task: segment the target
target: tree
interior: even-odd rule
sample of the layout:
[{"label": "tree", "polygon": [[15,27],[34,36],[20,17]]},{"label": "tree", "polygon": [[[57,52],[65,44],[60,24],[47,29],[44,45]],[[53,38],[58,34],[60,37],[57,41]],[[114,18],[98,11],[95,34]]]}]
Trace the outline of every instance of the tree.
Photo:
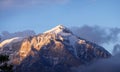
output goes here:
[{"label": "tree", "polygon": [[9,64],[6,63],[9,61],[9,56],[5,55],[0,55],[0,72],[13,72],[12,67],[13,69],[13,65]]}]

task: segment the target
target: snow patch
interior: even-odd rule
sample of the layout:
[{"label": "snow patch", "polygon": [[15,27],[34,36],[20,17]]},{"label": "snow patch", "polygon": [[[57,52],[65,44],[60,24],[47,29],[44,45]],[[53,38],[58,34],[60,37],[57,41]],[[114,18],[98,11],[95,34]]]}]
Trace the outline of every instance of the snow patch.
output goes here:
[{"label": "snow patch", "polygon": [[61,25],[59,25],[54,28],[52,28],[52,29],[45,32],[43,33],[58,33],[62,32],[63,29],[65,29],[65,27]]},{"label": "snow patch", "polygon": [[6,45],[8,45],[12,43],[17,42],[23,40],[23,38],[21,37],[15,37],[10,39],[4,40],[4,41],[0,43],[0,47],[2,47]]},{"label": "snow patch", "polygon": [[52,33],[56,35],[67,36],[69,36],[73,34],[68,30],[70,29],[68,29],[62,25],[59,25],[54,28],[52,28],[52,29],[45,32],[43,33]]}]

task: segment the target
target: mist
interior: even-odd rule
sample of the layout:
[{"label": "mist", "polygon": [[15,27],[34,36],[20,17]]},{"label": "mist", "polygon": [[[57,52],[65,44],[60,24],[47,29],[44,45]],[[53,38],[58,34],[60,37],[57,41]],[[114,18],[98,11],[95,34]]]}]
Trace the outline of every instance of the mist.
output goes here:
[{"label": "mist", "polygon": [[76,68],[72,68],[73,70],[73,72],[120,72],[120,52],[110,58],[106,59],[102,59],[95,62],[93,62],[93,64],[88,65],[84,65]]}]

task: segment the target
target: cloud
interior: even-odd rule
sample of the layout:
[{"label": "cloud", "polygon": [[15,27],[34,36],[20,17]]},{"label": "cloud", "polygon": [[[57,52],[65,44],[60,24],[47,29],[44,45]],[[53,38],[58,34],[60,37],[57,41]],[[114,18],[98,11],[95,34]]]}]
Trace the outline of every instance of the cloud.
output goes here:
[{"label": "cloud", "polygon": [[0,37],[0,42],[4,41],[3,40],[15,37],[26,37],[35,35],[35,32],[31,30],[27,30],[20,32],[10,33],[7,31],[5,31],[1,32]]},{"label": "cloud", "polygon": [[92,64],[88,65],[83,65],[76,68],[72,68],[73,72],[120,72],[120,52],[110,58],[106,59],[99,60],[97,61]]},{"label": "cloud", "polygon": [[120,38],[119,37],[118,35],[120,34],[120,28],[110,28],[110,32],[109,37],[114,40],[116,41]]},{"label": "cloud", "polygon": [[116,44],[115,46],[114,44],[113,53],[114,54],[118,54],[120,51],[120,44]]},{"label": "cloud", "polygon": [[98,44],[102,44],[111,42],[115,42],[118,41],[119,37],[118,36],[120,33],[120,28],[103,28],[99,26],[91,26],[85,25],[81,27],[71,27],[71,31],[72,30],[74,34],[78,36],[86,39],[90,41],[94,42]]},{"label": "cloud", "polygon": [[0,0],[0,9],[7,9],[17,7],[24,7],[34,5],[44,5],[47,4],[45,5],[50,4],[63,4],[69,2],[69,0]]}]

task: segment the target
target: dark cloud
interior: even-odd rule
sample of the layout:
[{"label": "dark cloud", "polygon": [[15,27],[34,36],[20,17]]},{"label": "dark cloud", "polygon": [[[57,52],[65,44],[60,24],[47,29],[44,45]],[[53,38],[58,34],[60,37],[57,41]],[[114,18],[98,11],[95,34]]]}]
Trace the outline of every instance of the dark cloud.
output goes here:
[{"label": "dark cloud", "polygon": [[98,44],[102,44],[111,42],[115,42],[118,41],[118,36],[120,33],[120,28],[102,28],[99,26],[91,26],[85,25],[81,27],[73,27],[71,28],[74,34],[75,34],[80,37],[84,38],[90,41],[94,42]]},{"label": "dark cloud", "polygon": [[92,27],[92,26],[85,25],[81,27],[73,27],[72,29],[73,33],[80,37],[84,38],[90,41],[97,43],[102,43],[105,41],[102,41],[106,39],[106,34],[105,30],[100,28],[101,27],[96,26]]},{"label": "dark cloud", "polygon": [[35,32],[31,30],[27,30],[20,32],[10,33],[7,31],[5,31],[1,32],[0,37],[0,42],[6,39],[12,38],[15,37],[24,37],[31,36],[35,35]]}]

